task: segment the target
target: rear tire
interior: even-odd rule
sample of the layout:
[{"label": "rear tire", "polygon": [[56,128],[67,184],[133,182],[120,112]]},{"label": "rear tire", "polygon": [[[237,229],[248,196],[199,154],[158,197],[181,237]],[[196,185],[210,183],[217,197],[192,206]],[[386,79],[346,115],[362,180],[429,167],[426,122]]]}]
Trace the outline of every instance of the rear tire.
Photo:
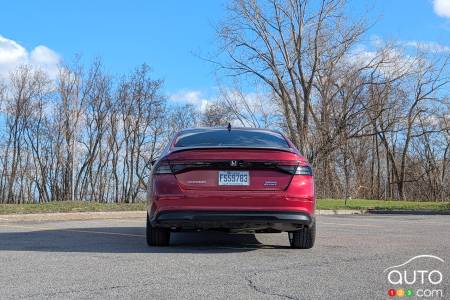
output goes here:
[{"label": "rear tire", "polygon": [[315,238],[316,226],[315,221],[311,226],[307,227],[306,226],[299,230],[292,232],[288,232],[290,244],[292,248],[301,249],[309,249],[313,247],[314,246]]},{"label": "rear tire", "polygon": [[168,246],[170,242],[170,232],[168,229],[162,228],[153,227],[150,222],[149,217],[147,214],[146,236],[146,238],[148,246]]}]

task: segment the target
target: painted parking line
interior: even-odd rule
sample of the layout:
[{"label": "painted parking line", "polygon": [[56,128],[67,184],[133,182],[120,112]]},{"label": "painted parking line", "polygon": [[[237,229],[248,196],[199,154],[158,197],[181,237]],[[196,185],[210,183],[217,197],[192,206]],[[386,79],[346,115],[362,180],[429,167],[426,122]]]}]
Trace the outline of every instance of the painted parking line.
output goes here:
[{"label": "painted parking line", "polygon": [[59,230],[71,232],[88,233],[98,234],[109,235],[123,236],[134,237],[145,237],[145,235],[135,234],[122,233],[112,232],[93,231],[87,230],[66,229],[65,229],[53,229],[55,230]]},{"label": "painted parking line", "polygon": [[4,218],[0,218],[0,220],[8,221],[8,219]]},{"label": "painted parking line", "polygon": [[345,223],[336,223],[324,222],[318,221],[317,223],[320,225],[325,225],[342,226],[359,227],[366,227],[381,228],[385,228],[384,226],[376,225],[367,224],[363,224]]},{"label": "painted parking line", "polygon": [[146,220],[144,216],[141,220],[131,219],[133,220],[121,219],[110,219],[100,220],[103,221],[110,221],[117,222],[130,223],[128,222],[133,223],[137,223],[144,224],[145,226]]},{"label": "painted parking line", "polygon": [[38,227],[32,226],[14,225],[0,224],[0,226],[10,228],[29,229],[33,229],[34,231],[39,230],[61,231],[71,232],[84,233],[96,234],[105,235],[121,236],[136,237],[145,237],[145,235],[134,234],[122,233],[113,232],[109,232],[90,230],[67,229],[60,228],[42,227]]}]

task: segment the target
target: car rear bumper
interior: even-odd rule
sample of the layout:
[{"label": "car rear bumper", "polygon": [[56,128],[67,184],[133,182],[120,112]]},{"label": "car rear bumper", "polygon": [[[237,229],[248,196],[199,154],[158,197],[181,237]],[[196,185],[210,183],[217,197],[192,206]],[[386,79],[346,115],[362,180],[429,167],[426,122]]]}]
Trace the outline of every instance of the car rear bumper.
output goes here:
[{"label": "car rear bumper", "polygon": [[156,215],[151,220],[152,226],[161,227],[166,227],[178,229],[230,229],[265,230],[270,229],[280,231],[286,231],[295,230],[304,226],[310,226],[314,221],[314,217],[305,212],[279,211],[163,211]]}]

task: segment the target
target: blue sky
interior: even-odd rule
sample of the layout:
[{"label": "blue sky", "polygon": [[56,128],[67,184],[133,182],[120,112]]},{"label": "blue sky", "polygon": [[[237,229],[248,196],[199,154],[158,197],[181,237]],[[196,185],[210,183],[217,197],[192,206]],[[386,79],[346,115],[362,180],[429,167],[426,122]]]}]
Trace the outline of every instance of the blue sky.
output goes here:
[{"label": "blue sky", "polygon": [[[89,61],[96,57],[102,57],[106,69],[115,74],[124,74],[143,62],[152,66],[155,76],[165,79],[164,92],[169,95],[192,97],[198,100],[214,97],[216,82],[212,65],[198,58],[195,53],[206,55],[215,51],[215,36],[213,26],[223,18],[226,1],[222,0],[162,1],[52,1],[48,0],[36,1],[14,0],[16,1],[1,1],[0,36],[23,48],[28,60],[50,65],[54,60],[71,60],[77,53],[82,55],[85,61]],[[450,51],[450,0],[378,0],[374,1],[353,1],[349,10],[356,15],[369,11],[369,17],[375,24],[369,30],[366,37],[367,44],[375,37],[385,40],[393,39],[412,43],[417,41],[441,47],[445,51]],[[0,67],[9,59],[0,42]],[[36,49],[40,45],[45,46]]]}]

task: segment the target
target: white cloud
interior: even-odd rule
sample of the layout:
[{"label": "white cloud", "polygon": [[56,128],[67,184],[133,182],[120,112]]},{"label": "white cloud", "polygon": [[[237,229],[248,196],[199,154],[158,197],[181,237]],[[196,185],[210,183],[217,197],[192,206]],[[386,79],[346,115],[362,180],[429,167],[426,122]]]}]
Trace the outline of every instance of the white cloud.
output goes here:
[{"label": "white cloud", "polygon": [[376,58],[377,54],[376,50],[372,50],[368,49],[365,45],[359,44],[355,46],[355,47],[349,54],[347,58],[346,57],[346,62],[347,62],[358,65],[364,65],[369,64]]},{"label": "white cloud", "polygon": [[369,44],[357,44],[352,50],[344,61],[356,66],[367,65],[378,65],[379,70],[387,76],[396,76],[406,71],[413,71],[423,67],[427,58],[416,55],[415,50],[419,50],[428,54],[450,54],[450,45],[446,45],[433,41],[402,40],[388,42],[377,36],[372,36]]},{"label": "white cloud", "polygon": [[447,18],[450,18],[450,0],[434,0],[433,3],[434,12],[439,16]]},{"label": "white cloud", "polygon": [[428,41],[425,42],[421,41],[402,41],[399,43],[403,46],[408,47],[413,47],[426,52],[435,53],[450,53],[450,46],[440,44],[436,42]]},{"label": "white cloud", "polygon": [[171,95],[169,98],[171,101],[182,104],[191,104],[193,105],[201,111],[203,112],[211,101],[211,100],[206,98],[203,96],[201,91],[195,90],[181,90]]},{"label": "white cloud", "polygon": [[15,41],[4,37],[0,35],[0,77],[6,77],[12,71],[20,65],[26,64],[36,68],[42,69],[44,71],[52,78],[56,77],[58,70],[58,65],[61,60],[61,58],[59,54],[45,46],[39,45],[34,48],[30,52],[21,45]]},{"label": "white cloud", "polygon": [[345,64],[347,62],[351,65],[355,65],[358,69],[362,66],[376,66],[383,75],[387,77],[395,77],[407,71],[412,70],[417,67],[418,60],[405,53],[404,49],[399,47],[393,47],[393,45],[383,44],[386,46],[381,46],[382,40],[377,40],[377,49],[370,48],[364,45],[359,44],[351,51],[344,61]]}]

